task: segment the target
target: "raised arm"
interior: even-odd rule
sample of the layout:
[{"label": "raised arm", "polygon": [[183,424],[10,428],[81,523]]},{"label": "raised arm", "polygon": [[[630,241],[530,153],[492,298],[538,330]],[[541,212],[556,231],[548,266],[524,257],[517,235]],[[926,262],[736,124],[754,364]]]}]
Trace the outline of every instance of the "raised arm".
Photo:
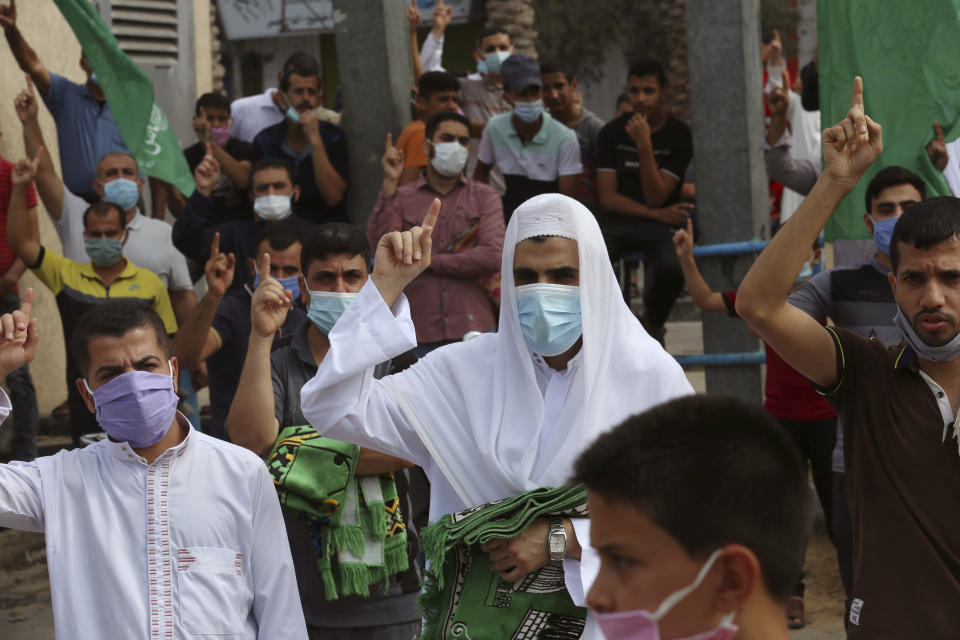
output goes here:
[{"label": "raised arm", "polygon": [[771,112],[767,135],[768,144],[772,146],[778,141],[786,130],[787,126],[787,113],[791,96],[789,75],[787,69],[782,69],[782,86],[774,88],[768,97],[767,101]]},{"label": "raised arm", "polygon": [[293,300],[291,292],[284,289],[280,283],[270,276],[270,255],[265,253],[257,259],[261,280],[251,300],[251,332],[246,356],[236,391],[226,421],[227,432],[232,442],[263,456],[269,452],[279,432],[279,424],[275,412],[275,398],[272,380],[270,355],[274,337],[283,325]]},{"label": "raised arm", "polygon": [[12,53],[22,71],[30,75],[43,96],[47,95],[50,85],[50,74],[46,67],[39,59],[36,53],[24,39],[16,23],[17,15],[16,0],[11,0],[8,6],[0,6],[0,22]]},{"label": "raised arm", "polygon": [[[36,212],[36,208],[27,208],[27,190],[36,173],[39,162],[39,157],[32,160],[28,158],[20,160],[13,169],[12,176],[12,187],[9,204],[7,222],[8,241],[15,255],[28,265],[36,265],[42,249],[39,239]],[[44,153],[41,147],[40,154]]]},{"label": "raised arm", "polygon": [[[435,198],[422,225],[403,232],[395,231],[384,235],[376,247],[374,274],[329,333],[330,348],[317,373],[301,390],[301,409],[308,420],[322,434],[402,458],[424,466],[430,461],[426,449],[402,411],[397,400],[385,387],[384,382],[373,380],[373,370],[379,364],[416,346],[416,336],[406,299],[400,296],[404,288],[431,263],[432,232],[440,210],[440,201]],[[414,373],[414,368],[389,378],[394,385]]]},{"label": "raised arm", "polygon": [[[9,465],[0,465],[0,527],[42,532],[44,525],[44,508],[40,475],[36,462],[16,462]],[[35,355],[39,336],[37,320],[31,318],[34,293],[32,287],[24,292],[20,310],[0,316],[0,379],[32,361]],[[0,389],[0,423],[10,412],[10,403],[4,392]]]},{"label": "raised arm", "polygon": [[852,106],[844,120],[823,132],[824,172],[791,220],[771,241],[751,268],[739,289],[736,306],[737,313],[792,367],[819,385],[831,387],[837,380],[836,352],[832,338],[817,320],[787,302],[787,298],[813,243],[838,204],[851,190],[882,150],[882,127],[864,114],[862,81],[858,75],[854,82]]},{"label": "raised arm", "polygon": [[52,160],[46,151],[39,151],[46,145],[38,121],[38,103],[35,96],[33,82],[29,73],[26,77],[26,88],[20,91],[15,100],[14,106],[22,125],[26,153],[28,157],[35,157],[39,159],[36,175],[34,179],[38,194],[48,214],[57,221],[61,218],[64,199],[64,186],[54,167]]},{"label": "raised arm", "polygon": [[688,219],[685,226],[675,232],[673,239],[675,250],[683,272],[687,289],[697,307],[706,311],[725,312],[726,308],[721,293],[713,291],[703,278],[696,264],[693,254],[693,232],[692,221]]},{"label": "raised arm", "polygon": [[220,234],[216,233],[210,248],[210,256],[205,265],[205,272],[208,288],[207,292],[188,318],[181,324],[179,330],[171,343],[171,350],[177,357],[182,368],[192,368],[201,362],[210,343],[217,341],[211,334],[211,325],[219,304],[233,280],[235,263],[234,253],[222,254],[219,250]]},{"label": "raised arm", "polygon": [[176,248],[189,258],[202,263],[207,257],[207,251],[217,230],[210,225],[209,217],[211,204],[210,196],[220,177],[220,168],[208,144],[207,153],[194,172],[197,188],[186,202],[172,230],[172,239]]}]

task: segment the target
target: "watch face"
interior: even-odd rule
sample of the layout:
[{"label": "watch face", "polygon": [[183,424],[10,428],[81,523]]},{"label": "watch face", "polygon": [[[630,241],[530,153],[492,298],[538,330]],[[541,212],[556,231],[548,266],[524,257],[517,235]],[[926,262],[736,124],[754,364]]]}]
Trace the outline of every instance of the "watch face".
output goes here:
[{"label": "watch face", "polygon": [[565,551],[565,535],[558,533],[551,533],[549,537],[549,544],[551,552],[561,552]]}]

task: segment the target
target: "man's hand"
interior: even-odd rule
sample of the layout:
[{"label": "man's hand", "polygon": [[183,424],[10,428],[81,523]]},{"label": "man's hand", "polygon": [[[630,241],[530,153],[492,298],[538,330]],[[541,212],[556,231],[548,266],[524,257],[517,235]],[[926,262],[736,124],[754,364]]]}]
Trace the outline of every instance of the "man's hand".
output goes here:
[{"label": "man's hand", "polygon": [[626,133],[634,142],[637,147],[641,149],[651,146],[651,131],[646,116],[640,113],[635,113],[627,122],[625,128]]},{"label": "man's hand", "polygon": [[293,301],[291,292],[284,289],[280,282],[270,276],[270,257],[268,253],[264,253],[257,262],[260,275],[260,282],[251,300],[251,325],[253,334],[264,339],[271,339],[282,327]]},{"label": "man's hand", "polygon": [[518,536],[511,539],[496,539],[486,543],[482,547],[489,555],[492,572],[498,573],[503,580],[510,583],[516,583],[550,562],[550,556],[548,547],[549,519],[541,517],[537,519]]},{"label": "man's hand", "polygon": [[786,115],[790,99],[790,80],[788,71],[785,69],[781,71],[782,87],[775,87],[769,95],[767,100],[771,113],[771,117],[776,116],[784,117]]},{"label": "man's hand", "polygon": [[384,153],[381,159],[384,177],[383,182],[383,190],[391,196],[396,190],[396,186],[401,176],[403,169],[404,157],[403,153],[394,146],[392,142],[392,134],[388,133],[386,138],[385,149]]},{"label": "man's hand", "polygon": [[948,164],[949,157],[942,129],[938,122],[934,121],[933,125],[936,136],[926,147],[926,151],[932,163],[938,171],[943,172]]},{"label": "man's hand", "polygon": [[851,189],[882,151],[882,128],[864,113],[862,77],[858,76],[854,79],[851,106],[847,116],[842,121],[824,131],[822,140],[825,176]]},{"label": "man's hand", "polygon": [[191,122],[194,131],[199,141],[204,144],[210,144],[212,141],[212,132],[202,107],[201,106],[200,115],[193,117]]},{"label": "man's hand", "polygon": [[415,34],[420,27],[422,19],[417,6],[417,0],[411,0],[411,6],[407,8],[408,27],[411,34]]},{"label": "man's hand", "polygon": [[15,0],[10,0],[10,4],[6,6],[0,6],[0,24],[5,30],[14,29],[16,28],[16,23],[17,13],[15,4]]},{"label": "man's hand", "polygon": [[693,246],[694,244],[692,220],[688,218],[684,226],[676,231],[673,237],[673,242],[677,256],[681,261],[693,259]]},{"label": "man's hand", "polygon": [[684,227],[689,219],[689,212],[694,206],[693,204],[680,202],[667,207],[652,209],[655,215],[654,219],[674,227]]},{"label": "man's hand", "polygon": [[197,186],[197,190],[202,194],[209,197],[219,181],[221,173],[218,161],[214,157],[209,142],[206,146],[206,152],[202,161],[197,167],[194,172],[195,181]]},{"label": "man's hand", "polygon": [[36,120],[38,113],[38,103],[35,96],[34,85],[32,78],[29,74],[25,74],[27,84],[25,89],[21,90],[15,99],[14,105],[19,119],[23,124]]},{"label": "man's hand", "polygon": [[772,63],[778,65],[782,60],[782,52],[783,50],[782,43],[778,29],[773,29],[773,37],[769,43],[762,45],[762,55],[763,63],[766,64]]},{"label": "man's hand", "polygon": [[435,198],[432,202],[421,226],[415,227],[403,232],[397,231],[385,234],[380,240],[376,248],[373,273],[371,278],[387,305],[391,307],[408,284],[429,267],[431,262],[432,234],[438,218],[441,205],[440,200]]},{"label": "man's hand", "polygon": [[220,233],[216,232],[210,248],[210,256],[205,265],[205,275],[209,293],[221,299],[224,295],[234,280],[235,258],[234,253],[224,254],[219,251]]},{"label": "man's hand", "polygon": [[323,140],[320,131],[319,122],[319,118],[315,110],[311,109],[300,113],[300,118],[299,123],[310,145],[323,144]]},{"label": "man's hand", "polygon": [[19,160],[14,167],[12,174],[12,183],[14,186],[21,185],[27,185],[33,181],[36,175],[39,164],[40,156],[44,151],[44,147],[39,147],[36,158],[32,159],[26,158]]},{"label": "man's hand", "polygon": [[32,308],[34,297],[34,290],[30,287],[24,294],[20,310],[0,316],[0,376],[1,380],[12,372],[29,363],[34,359],[39,335],[37,320],[31,318]]},{"label": "man's hand", "polygon": [[438,0],[432,16],[432,29],[435,38],[439,39],[444,33],[452,18],[452,7],[445,4],[444,0]]}]

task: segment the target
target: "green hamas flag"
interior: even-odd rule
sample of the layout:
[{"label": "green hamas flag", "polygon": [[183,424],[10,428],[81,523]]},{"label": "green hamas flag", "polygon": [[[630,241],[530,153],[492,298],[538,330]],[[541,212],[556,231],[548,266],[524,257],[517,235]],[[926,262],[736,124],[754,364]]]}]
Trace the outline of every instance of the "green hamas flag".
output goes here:
[{"label": "green hamas flag", "polygon": [[841,120],[850,107],[852,82],[855,75],[863,76],[865,112],[883,126],[883,151],[853,191],[840,205],[826,227],[826,239],[869,237],[863,222],[865,189],[870,179],[882,168],[894,165],[904,166],[920,175],[928,185],[927,196],[950,195],[948,184],[927,157],[924,146],[934,138],[933,121],[939,121],[948,142],[960,136],[960,64],[960,0],[927,0],[920,2],[897,0],[818,0],[817,11],[819,58],[818,62],[822,123],[825,128]]},{"label": "green hamas flag", "polygon": [[116,39],[89,0],[54,0],[79,41],[85,56],[97,74],[98,82],[109,104],[121,135],[129,151],[136,159],[144,173],[170,183],[186,195],[193,194],[195,184],[178,142],[163,112],[155,102],[152,80],[121,49]]}]

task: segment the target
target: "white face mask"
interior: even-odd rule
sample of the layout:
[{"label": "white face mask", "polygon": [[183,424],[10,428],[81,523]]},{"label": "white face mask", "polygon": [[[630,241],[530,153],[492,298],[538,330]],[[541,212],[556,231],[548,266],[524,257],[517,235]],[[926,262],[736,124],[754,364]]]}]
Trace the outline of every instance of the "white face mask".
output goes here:
[{"label": "white face mask", "polygon": [[287,196],[275,194],[261,196],[256,198],[253,205],[254,210],[258,217],[267,222],[271,222],[283,220],[289,217],[292,213],[291,196]]},{"label": "white face mask", "polygon": [[459,175],[462,171],[466,163],[468,155],[467,149],[457,141],[452,142],[430,143],[434,150],[434,156],[430,161],[431,165],[437,173],[444,177],[453,177]]}]

